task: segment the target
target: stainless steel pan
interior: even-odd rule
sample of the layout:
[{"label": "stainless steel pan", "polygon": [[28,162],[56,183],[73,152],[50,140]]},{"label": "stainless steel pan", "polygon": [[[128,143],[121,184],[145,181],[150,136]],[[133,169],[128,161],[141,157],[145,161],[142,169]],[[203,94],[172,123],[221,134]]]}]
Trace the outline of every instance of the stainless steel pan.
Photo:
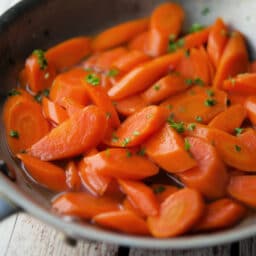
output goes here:
[{"label": "stainless steel pan", "polygon": [[[18,73],[22,66],[26,57],[36,48],[46,49],[50,46],[67,38],[83,34],[93,34],[113,24],[133,18],[148,15],[160,1],[154,0],[77,0],[70,1],[56,0],[24,0],[11,9],[0,18],[0,96],[2,104],[8,91],[15,86]],[[87,239],[138,247],[163,249],[168,248],[188,248],[215,245],[242,239],[256,234],[256,214],[245,220],[240,225],[228,230],[210,234],[187,236],[171,239],[157,239],[125,235],[108,231],[86,224],[68,222],[53,214],[50,207],[50,194],[45,189],[40,189],[29,181],[23,174],[16,162],[11,157],[7,150],[2,122],[0,126],[1,131],[0,138],[1,142],[0,147],[0,192],[0,219],[17,210],[12,203],[18,205],[27,212],[61,231],[68,236],[77,239]],[[221,16],[232,26],[239,29],[245,33],[250,48],[251,58],[256,57],[256,36],[255,32],[256,22],[256,1],[252,0],[180,0],[187,12],[185,28],[195,22],[206,24],[212,23],[217,16]],[[6,198],[10,199],[14,203],[7,202]],[[13,182],[14,174],[17,178]]]}]

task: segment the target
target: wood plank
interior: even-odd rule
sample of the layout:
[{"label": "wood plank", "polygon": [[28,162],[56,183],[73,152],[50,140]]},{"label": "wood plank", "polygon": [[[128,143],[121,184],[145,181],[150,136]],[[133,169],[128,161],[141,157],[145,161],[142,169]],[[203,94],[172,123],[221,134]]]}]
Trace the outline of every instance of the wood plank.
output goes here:
[{"label": "wood plank", "polygon": [[52,228],[44,224],[28,215],[21,213],[18,218],[7,251],[6,256],[17,256],[21,255],[32,256],[68,256],[72,255],[81,256],[87,255],[88,256],[98,256],[103,255],[112,256],[116,254],[118,249],[118,246],[107,245],[100,243],[79,242],[76,247],[72,247],[63,242],[63,235]]},{"label": "wood plank", "polygon": [[254,237],[255,238],[245,239],[247,240],[242,240],[239,244],[239,254],[240,252],[239,256],[252,256],[256,255],[256,238]]}]

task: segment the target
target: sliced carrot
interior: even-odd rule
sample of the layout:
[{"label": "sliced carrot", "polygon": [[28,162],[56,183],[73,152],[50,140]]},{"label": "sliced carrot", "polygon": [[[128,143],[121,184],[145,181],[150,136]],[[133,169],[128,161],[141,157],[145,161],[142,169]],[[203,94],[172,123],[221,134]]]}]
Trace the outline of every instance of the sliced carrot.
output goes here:
[{"label": "sliced carrot", "polygon": [[256,123],[256,96],[251,96],[250,98],[249,96],[245,102],[245,105],[244,105],[247,112],[249,118],[253,125],[255,125]]},{"label": "sliced carrot", "polygon": [[158,103],[163,100],[178,93],[179,92],[183,91],[188,88],[183,77],[177,74],[173,73],[166,76],[162,78],[142,93],[142,97],[148,102],[151,104],[155,104]]},{"label": "sliced carrot", "polygon": [[148,217],[147,223],[150,231],[153,236],[159,238],[175,237],[176,236],[181,235],[189,231],[197,222],[202,216],[204,212],[204,203],[200,194],[195,190],[186,188],[178,191],[171,195],[162,203],[160,208],[160,212],[158,216],[154,216]]},{"label": "sliced carrot", "polygon": [[252,61],[250,64],[249,68],[249,72],[254,73],[256,73],[256,61]]},{"label": "sliced carrot", "polygon": [[226,228],[233,226],[239,222],[246,214],[246,208],[240,204],[230,199],[224,198],[209,204],[206,207],[206,211],[205,215],[196,226],[195,229],[197,231],[209,231]]},{"label": "sliced carrot", "polygon": [[54,64],[56,68],[60,71],[66,68],[69,68],[78,63],[91,52],[91,39],[87,37],[77,37],[70,39],[60,43],[46,51],[46,57],[49,62]]},{"label": "sliced carrot", "polygon": [[98,149],[97,148],[93,148],[89,150],[84,153],[84,156],[91,156],[96,154],[99,153]]},{"label": "sliced carrot", "polygon": [[143,235],[148,235],[149,233],[147,225],[145,221],[134,213],[131,211],[126,210],[122,211],[114,211],[100,214],[94,217],[93,220],[96,223],[104,227],[119,231],[130,234]]},{"label": "sliced carrot", "polygon": [[212,119],[213,120],[209,123],[209,127],[211,127],[219,129],[229,133],[233,133],[235,129],[235,128],[240,127],[241,123],[242,124],[246,117],[246,111],[244,107],[242,105],[238,104],[237,105],[233,105],[226,110],[217,115],[216,117]]},{"label": "sliced carrot", "polygon": [[125,210],[131,211],[137,215],[142,218],[145,218],[146,217],[144,213],[134,204],[133,204],[129,201],[127,197],[126,197],[122,203],[122,207],[124,211]]},{"label": "sliced carrot", "polygon": [[233,32],[233,33],[229,40],[227,44],[220,60],[219,63],[213,85],[216,88],[222,88],[223,82],[227,79],[241,73],[247,72],[249,67],[248,53],[247,50],[243,36],[238,32]]},{"label": "sliced carrot", "polygon": [[151,187],[159,203],[161,203],[166,199],[172,194],[178,191],[179,190],[178,187],[172,185],[160,184],[152,184]]},{"label": "sliced carrot", "polygon": [[119,45],[127,42],[137,35],[141,33],[146,30],[147,30],[149,22],[150,21],[146,18],[142,18],[144,19],[139,19],[126,22],[115,26],[106,30],[101,33],[94,39],[92,43],[92,47],[94,51],[99,51],[115,47]]},{"label": "sliced carrot", "polygon": [[124,149],[108,149],[95,155],[88,157],[84,158],[86,165],[93,170],[105,176],[117,178],[126,179],[139,180],[157,174],[159,170],[158,167],[146,158],[142,156],[131,154],[131,152]]},{"label": "sliced carrot", "polygon": [[210,199],[214,199],[219,198],[224,196],[226,192],[226,187],[229,181],[229,177],[227,173],[226,168],[222,160],[219,156],[217,150],[210,144],[202,139],[193,137],[186,137],[185,141],[186,140],[189,146],[189,151],[197,162],[199,166],[178,174],[184,184],[189,187],[195,189],[200,192],[206,197]]},{"label": "sliced carrot", "polygon": [[29,149],[29,153],[34,156],[46,161],[60,159],[78,155],[91,148],[95,147],[102,139],[105,134],[106,128],[106,118],[104,114],[98,107],[94,106],[90,106],[85,108],[79,113],[74,115],[69,119],[61,124],[57,127],[51,130],[52,131],[36,143]]},{"label": "sliced carrot", "polygon": [[255,130],[251,128],[248,128],[241,132],[243,133],[238,136],[238,140],[252,152],[255,152],[256,148],[256,132]]},{"label": "sliced carrot", "polygon": [[19,76],[19,77],[18,81],[21,88],[26,88],[28,84],[27,85],[28,81],[26,70],[26,68],[24,68],[20,71]]},{"label": "sliced carrot", "polygon": [[215,67],[217,68],[224,50],[227,44],[228,40],[228,29],[226,25],[222,19],[218,18],[215,22],[213,26],[211,27],[209,35],[207,47],[207,51],[209,54],[211,60]]},{"label": "sliced carrot", "polygon": [[78,113],[79,113],[83,110],[84,106],[78,103],[71,98],[64,97],[63,99],[62,97],[61,104],[65,109],[69,117],[70,117],[75,114]]},{"label": "sliced carrot", "polygon": [[17,157],[21,160],[29,174],[37,183],[49,189],[54,191],[61,192],[67,190],[65,171],[61,168],[51,163],[42,161],[38,159],[27,154],[18,154]]},{"label": "sliced carrot", "polygon": [[174,35],[174,37],[178,37],[179,33],[180,33],[185,15],[183,8],[179,4],[173,3],[164,3],[155,8],[151,16],[150,23],[150,27],[147,44],[146,45],[146,50],[149,55],[154,56],[159,56],[167,52],[168,44],[170,35]]},{"label": "sliced carrot", "polygon": [[241,176],[233,176],[230,178],[230,182],[227,189],[229,194],[234,198],[251,207],[255,208],[256,206],[256,199],[255,195],[256,191],[256,176],[254,175],[243,175]]},{"label": "sliced carrot", "polygon": [[58,213],[62,215],[66,215],[78,217],[85,219],[90,219],[97,215],[101,213],[113,211],[117,211],[119,208],[119,203],[116,199],[106,196],[99,197],[95,197],[84,192],[67,192],[69,193],[62,194],[56,198],[54,200],[52,204],[53,209]]},{"label": "sliced carrot", "polygon": [[144,183],[137,181],[120,180],[122,179],[118,180],[118,181],[120,185],[123,192],[127,195],[128,199],[132,204],[133,205],[137,206],[146,216],[154,216],[158,214],[159,206],[159,204],[153,192],[150,187],[146,186]]},{"label": "sliced carrot", "polygon": [[135,68],[128,73],[109,90],[108,94],[112,100],[119,100],[129,96],[133,95],[146,89],[155,82],[168,72],[168,70],[175,68],[175,67],[183,56],[183,51],[179,51],[172,54],[168,54],[161,57],[155,59],[139,66],[139,67]]},{"label": "sliced carrot", "polygon": [[[104,73],[106,74],[101,74],[101,86],[107,91],[108,91],[112,88],[113,84],[113,79],[110,75],[109,77],[109,73]],[[111,69],[109,72],[111,73]],[[115,72],[115,69],[113,69],[114,71]],[[119,72],[117,69],[116,71]]]},{"label": "sliced carrot", "polygon": [[167,120],[167,115],[165,109],[157,106],[152,106],[147,107],[136,113],[128,117],[120,126],[116,131],[109,139],[106,143],[112,146],[125,147],[131,147],[139,145],[147,139],[151,135],[157,131],[163,124]]},{"label": "sliced carrot", "polygon": [[134,37],[128,44],[128,48],[131,50],[137,50],[143,52],[145,52],[145,46],[147,42],[149,35],[149,31],[144,31],[146,32],[143,32]]},{"label": "sliced carrot", "polygon": [[173,173],[183,172],[196,166],[197,162],[190,155],[185,149],[184,141],[182,137],[167,124],[163,128],[152,136],[145,144],[146,154],[161,167],[168,172]]},{"label": "sliced carrot", "polygon": [[234,93],[228,92],[228,97],[231,104],[232,105],[239,104],[243,106],[244,106],[246,99],[247,101],[248,95],[239,93]]},{"label": "sliced carrot", "polygon": [[69,189],[71,189],[73,191],[79,191],[81,187],[81,179],[78,172],[78,169],[74,161],[69,161],[65,169],[66,177],[66,183]]}]

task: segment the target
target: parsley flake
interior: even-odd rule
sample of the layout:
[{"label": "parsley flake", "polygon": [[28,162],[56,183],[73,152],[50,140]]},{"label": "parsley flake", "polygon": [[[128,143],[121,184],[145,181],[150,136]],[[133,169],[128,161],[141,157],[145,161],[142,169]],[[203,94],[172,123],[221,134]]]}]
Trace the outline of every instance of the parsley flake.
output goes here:
[{"label": "parsley flake", "polygon": [[110,77],[115,77],[119,74],[119,70],[117,69],[112,69],[108,71],[107,76]]},{"label": "parsley flake", "polygon": [[244,129],[242,128],[235,128],[234,131],[236,136],[237,136],[243,133]]},{"label": "parsley flake", "polygon": [[144,156],[146,152],[146,149],[145,148],[141,148],[137,153],[137,155],[142,156]]},{"label": "parsley flake", "polygon": [[186,85],[190,86],[193,85],[193,79],[187,78],[189,79],[185,79],[185,81]]},{"label": "parsley flake", "polygon": [[16,89],[13,89],[8,92],[8,96],[22,95],[21,94],[21,92]]},{"label": "parsley flake", "polygon": [[14,130],[11,130],[9,134],[10,136],[10,137],[18,139],[19,138],[19,134],[18,131]]},{"label": "parsley flake", "polygon": [[132,157],[132,152],[128,151],[127,150],[126,155],[128,158]]},{"label": "parsley flake", "polygon": [[194,131],[196,127],[196,124],[194,123],[190,123],[189,125],[188,123],[187,130],[191,131]]},{"label": "parsley flake", "polygon": [[158,85],[154,85],[154,89],[155,91],[159,91],[160,89],[160,85],[156,84]]},{"label": "parsley flake", "polygon": [[98,86],[100,83],[100,78],[95,74],[91,73],[89,74],[85,77],[85,81],[93,86]]},{"label": "parsley flake", "polygon": [[212,89],[208,89],[207,88],[206,93],[209,97],[213,97],[214,95],[214,91]]},{"label": "parsley flake", "polygon": [[178,49],[183,47],[185,43],[185,40],[182,38],[177,41],[175,43],[173,40],[169,40],[168,48],[168,52],[174,52]]},{"label": "parsley flake", "polygon": [[173,120],[169,120],[168,118],[169,125],[179,133],[183,133],[185,130],[184,123],[182,122],[174,122]]},{"label": "parsley flake", "polygon": [[190,50],[188,49],[185,50],[185,55],[187,58],[190,57]]},{"label": "parsley flake", "polygon": [[117,135],[115,134],[117,133],[113,133],[112,136],[112,142],[118,142],[119,139]]},{"label": "parsley flake", "polygon": [[205,16],[209,14],[210,12],[210,11],[209,7],[205,7],[203,10],[202,8],[201,15]]},{"label": "parsley flake", "polygon": [[195,85],[204,86],[204,84],[205,84],[203,80],[199,78],[195,78],[194,81],[194,83]]},{"label": "parsley flake", "polygon": [[215,102],[217,101],[211,98],[207,99],[205,101],[205,106],[211,107],[215,105],[216,105],[217,102]]},{"label": "parsley flake", "polygon": [[125,147],[130,143],[131,139],[129,138],[125,138],[122,143],[122,146]]},{"label": "parsley flake", "polygon": [[189,30],[190,33],[194,33],[202,30],[203,28],[204,30],[204,26],[202,26],[202,25],[198,23],[193,23],[195,24],[192,24],[191,28]]},{"label": "parsley flake", "polygon": [[36,56],[37,58],[38,63],[41,70],[45,70],[47,68],[48,64],[48,62],[45,56],[45,52],[44,51],[40,49],[35,49],[37,50],[34,50],[32,54]]},{"label": "parsley flake", "polygon": [[235,145],[235,150],[236,152],[240,152],[241,151],[241,147],[237,145]]},{"label": "parsley flake", "polygon": [[190,150],[191,146],[188,139],[186,137],[184,141],[185,142],[184,145],[185,150],[188,151]]},{"label": "parsley flake", "polygon": [[196,116],[195,120],[198,122],[202,122],[203,120],[201,116]]},{"label": "parsley flake", "polygon": [[153,191],[154,191],[154,194],[159,194],[165,191],[166,189],[164,186],[160,185],[156,187],[155,187]]}]

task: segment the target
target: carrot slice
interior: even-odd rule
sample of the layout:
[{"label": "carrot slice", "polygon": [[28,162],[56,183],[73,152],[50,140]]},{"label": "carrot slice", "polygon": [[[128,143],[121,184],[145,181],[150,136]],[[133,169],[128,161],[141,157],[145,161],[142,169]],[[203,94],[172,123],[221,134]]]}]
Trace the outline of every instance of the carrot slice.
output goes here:
[{"label": "carrot slice", "polygon": [[238,137],[238,140],[252,152],[255,152],[256,148],[256,132],[255,130],[251,128],[246,128],[248,129],[242,130],[242,135],[241,133]]},{"label": "carrot slice", "polygon": [[132,204],[132,205],[136,205],[146,216],[154,216],[158,214],[159,206],[159,204],[153,192],[150,187],[146,186],[144,183],[140,182],[124,180],[118,180],[119,183],[123,192],[127,195],[128,199]]},{"label": "carrot slice", "polygon": [[161,167],[168,172],[173,173],[183,172],[196,166],[197,162],[193,159],[185,149],[184,141],[182,137],[167,124],[163,128],[151,137],[145,144],[146,154]]},{"label": "carrot slice", "polygon": [[155,104],[169,97],[174,95],[179,92],[183,91],[188,88],[183,77],[174,73],[166,76],[162,78],[153,85],[147,89],[147,90],[142,93],[142,97],[148,102],[151,104]]},{"label": "carrot slice", "polygon": [[146,50],[149,55],[154,56],[159,56],[166,53],[168,45],[170,35],[175,35],[173,36],[178,37],[182,27],[182,25],[185,15],[183,8],[179,4],[173,3],[164,3],[155,8],[151,16],[150,23],[150,27],[147,44],[146,45]]},{"label": "carrot slice", "polygon": [[161,203],[171,195],[179,190],[178,187],[172,185],[160,184],[153,184],[151,187],[159,203]]},{"label": "carrot slice", "polygon": [[233,176],[230,178],[230,182],[227,189],[229,194],[234,198],[251,207],[255,208],[256,206],[256,200],[255,196],[256,190],[256,176],[254,175],[243,175],[241,176]]},{"label": "carrot slice", "polygon": [[222,88],[223,81],[238,74],[241,73],[247,72],[249,67],[248,53],[247,50],[243,36],[238,32],[234,32],[227,44],[220,60],[219,63],[213,85],[216,88]]},{"label": "carrot slice", "polygon": [[249,68],[249,72],[254,73],[256,73],[256,61],[252,61],[250,64]]},{"label": "carrot slice", "polygon": [[209,204],[206,207],[206,211],[205,215],[196,226],[195,229],[197,231],[210,231],[214,230],[227,228],[233,226],[239,222],[244,216],[245,218],[246,211],[245,207],[238,203],[230,199],[224,198]]},{"label": "carrot slice", "polygon": [[178,174],[178,176],[186,186],[198,190],[201,194],[210,199],[214,199],[219,198],[224,196],[226,192],[226,187],[228,183],[229,178],[227,173],[226,168],[222,160],[219,156],[217,150],[213,146],[202,139],[193,137],[187,137],[185,139],[189,146],[189,151],[197,162],[199,166]]},{"label": "carrot slice", "polygon": [[168,54],[161,57],[155,59],[139,66],[139,67],[135,68],[128,73],[109,90],[108,94],[112,100],[119,100],[129,96],[133,95],[146,89],[155,82],[168,72],[168,70],[173,69],[178,63],[183,56],[183,52],[179,51],[172,54]]},{"label": "carrot slice", "polygon": [[159,238],[175,237],[176,236],[181,235],[189,231],[197,222],[202,216],[204,212],[204,203],[200,194],[195,190],[186,188],[178,191],[171,195],[161,204],[160,208],[160,212],[158,216],[154,216],[148,217],[147,223],[150,231],[153,236]]},{"label": "carrot slice", "polygon": [[78,63],[91,52],[91,39],[87,37],[76,37],[71,39],[70,39],[63,42],[54,46],[48,50],[47,49],[46,55],[45,53],[47,59],[49,62],[54,64],[56,68],[60,71],[66,68],[69,68]]},{"label": "carrot slice", "polygon": [[245,103],[245,108],[247,111],[248,116],[253,125],[255,125],[256,123],[256,96],[251,96],[253,97],[248,97]]},{"label": "carrot slice", "polygon": [[29,174],[37,183],[49,189],[54,191],[61,192],[67,190],[66,179],[65,173],[63,169],[51,163],[42,161],[41,160],[31,156],[27,154],[18,154],[17,157],[21,160]]},{"label": "carrot slice", "polygon": [[131,211],[137,215],[138,216],[142,218],[145,218],[146,217],[144,213],[134,204],[132,204],[132,201],[131,203],[127,197],[126,197],[122,203],[122,209],[125,210]]},{"label": "carrot slice", "polygon": [[125,210],[121,211],[114,211],[100,214],[94,217],[93,220],[96,223],[104,227],[119,231],[130,234],[143,235],[148,235],[149,233],[147,225],[145,221],[141,218],[131,211]]},{"label": "carrot slice", "polygon": [[73,191],[79,191],[81,187],[81,179],[78,172],[78,169],[74,161],[69,161],[65,169],[66,177],[66,183],[69,189],[71,189]]},{"label": "carrot slice", "polygon": [[84,160],[88,167],[102,175],[115,178],[127,179],[138,180],[157,174],[159,170],[158,167],[146,158],[135,154],[131,154],[131,152],[124,149],[108,149],[95,155],[89,157],[85,157]]},{"label": "carrot slice", "polygon": [[119,45],[127,42],[140,33],[148,29],[149,20],[146,18],[142,18],[144,19],[139,19],[126,22],[113,27],[106,30],[101,33],[94,39],[92,43],[92,47],[94,51],[99,51],[115,47]]},{"label": "carrot slice", "polygon": [[246,117],[246,111],[244,107],[242,105],[238,104],[230,107],[226,110],[217,115],[209,124],[209,127],[211,127],[219,129],[229,133],[233,133],[235,129],[235,128],[240,127],[241,123],[242,124]]},{"label": "carrot slice", "polygon": [[125,147],[131,147],[139,145],[147,139],[151,135],[157,131],[163,124],[167,120],[167,115],[165,109],[157,106],[149,106],[132,115],[125,120],[116,131],[112,136],[106,143],[112,146]]},{"label": "carrot slice", "polygon": [[228,97],[231,104],[232,105],[239,104],[243,106],[244,106],[246,99],[247,101],[248,95],[239,93],[234,93],[228,92]]},{"label": "carrot slice", "polygon": [[[106,128],[106,118],[104,114],[98,107],[94,106],[90,106],[85,108],[79,113],[74,115],[69,119],[61,124],[57,127],[51,130],[52,131],[36,143],[29,149],[29,153],[34,156],[46,161],[60,159],[78,155],[91,148],[95,147],[102,139],[105,134]],[[86,124],[90,124],[89,126]]]},{"label": "carrot slice", "polygon": [[143,32],[134,37],[128,44],[128,48],[131,50],[135,50],[140,51],[145,53],[145,48],[149,35],[149,31],[144,31],[146,32]]},{"label": "carrot slice", "polygon": [[119,208],[119,202],[115,199],[107,196],[97,197],[92,196],[84,192],[67,192],[69,193],[62,194],[55,199],[52,204],[53,209],[62,215],[66,215],[79,217],[85,219],[90,219],[97,215],[101,213],[113,211],[117,211]]},{"label": "carrot slice", "polygon": [[75,114],[78,113],[79,113],[83,110],[84,106],[78,103],[71,98],[64,97],[61,101],[61,105],[65,108],[67,115],[70,117]]}]

